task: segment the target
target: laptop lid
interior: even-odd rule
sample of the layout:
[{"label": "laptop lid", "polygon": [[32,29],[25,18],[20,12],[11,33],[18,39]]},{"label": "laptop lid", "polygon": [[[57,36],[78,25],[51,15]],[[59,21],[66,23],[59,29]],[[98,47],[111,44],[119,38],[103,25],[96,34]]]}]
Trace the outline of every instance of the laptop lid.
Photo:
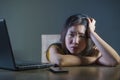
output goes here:
[{"label": "laptop lid", "polygon": [[15,69],[15,62],[13,54],[11,45],[10,40],[8,33],[7,27],[5,19],[0,19],[0,68],[9,69]]},{"label": "laptop lid", "polygon": [[12,46],[11,45],[9,36],[6,23],[5,19],[0,19],[0,68],[4,69],[17,70],[25,70],[32,69],[43,68],[47,68],[55,65],[53,64],[44,64],[42,63],[36,64],[32,65],[34,64],[24,65],[26,64],[19,66],[21,65],[16,65],[15,60],[12,49]]}]

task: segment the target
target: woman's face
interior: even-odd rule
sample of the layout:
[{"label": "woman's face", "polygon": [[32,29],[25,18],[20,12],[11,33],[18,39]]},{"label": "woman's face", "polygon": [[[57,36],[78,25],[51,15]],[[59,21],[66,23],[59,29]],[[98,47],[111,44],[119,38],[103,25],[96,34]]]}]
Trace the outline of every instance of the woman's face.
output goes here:
[{"label": "woman's face", "polygon": [[86,47],[86,38],[85,33],[86,29],[84,25],[74,25],[76,26],[71,26],[68,30],[65,37],[65,43],[66,47],[69,51],[71,54],[78,54],[83,51]]}]

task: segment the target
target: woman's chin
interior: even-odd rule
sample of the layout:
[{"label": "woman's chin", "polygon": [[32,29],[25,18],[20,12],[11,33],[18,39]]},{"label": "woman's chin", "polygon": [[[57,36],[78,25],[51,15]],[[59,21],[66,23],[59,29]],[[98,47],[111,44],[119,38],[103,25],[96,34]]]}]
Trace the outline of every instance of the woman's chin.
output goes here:
[{"label": "woman's chin", "polygon": [[77,55],[81,52],[74,51],[71,51],[71,54],[76,55]]}]

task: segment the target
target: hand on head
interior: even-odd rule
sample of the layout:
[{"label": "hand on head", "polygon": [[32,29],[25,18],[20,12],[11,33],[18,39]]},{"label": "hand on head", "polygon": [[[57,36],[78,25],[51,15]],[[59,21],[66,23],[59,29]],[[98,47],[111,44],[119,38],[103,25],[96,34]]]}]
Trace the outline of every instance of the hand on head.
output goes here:
[{"label": "hand on head", "polygon": [[96,20],[93,18],[87,18],[88,22],[88,26],[91,33],[92,30],[94,33],[95,30],[95,26],[96,28],[95,23],[96,25]]}]

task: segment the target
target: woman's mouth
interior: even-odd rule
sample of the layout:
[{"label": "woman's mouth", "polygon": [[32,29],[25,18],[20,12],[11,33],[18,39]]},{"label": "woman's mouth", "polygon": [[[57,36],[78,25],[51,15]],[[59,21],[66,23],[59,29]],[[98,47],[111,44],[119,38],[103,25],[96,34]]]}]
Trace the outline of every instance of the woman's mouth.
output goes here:
[{"label": "woman's mouth", "polygon": [[77,46],[73,46],[72,45],[71,49],[75,50],[79,48]]}]

